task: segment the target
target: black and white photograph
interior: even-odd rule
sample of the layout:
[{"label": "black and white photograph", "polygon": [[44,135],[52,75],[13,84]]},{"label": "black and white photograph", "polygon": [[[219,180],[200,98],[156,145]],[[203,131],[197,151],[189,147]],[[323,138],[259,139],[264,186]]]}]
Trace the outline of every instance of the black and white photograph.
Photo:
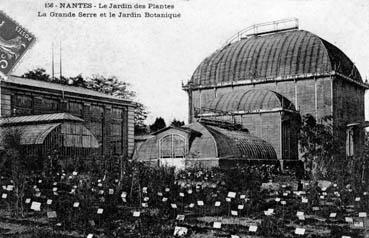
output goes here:
[{"label": "black and white photograph", "polygon": [[149,238],[153,237],[230,238],[294,237],[317,238],[369,238],[369,1],[363,0],[0,0],[0,237],[31,238]]}]

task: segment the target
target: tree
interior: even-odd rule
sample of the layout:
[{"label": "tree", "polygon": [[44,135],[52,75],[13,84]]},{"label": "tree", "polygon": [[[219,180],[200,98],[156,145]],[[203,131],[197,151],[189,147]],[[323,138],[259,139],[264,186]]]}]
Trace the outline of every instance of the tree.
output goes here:
[{"label": "tree", "polygon": [[7,128],[1,129],[2,139],[1,144],[3,145],[5,153],[1,157],[1,165],[0,170],[2,174],[6,174],[10,176],[13,182],[15,199],[14,201],[15,213],[16,216],[20,215],[24,215],[23,199],[25,194],[25,190],[27,183],[27,177],[31,175],[32,173],[29,168],[33,161],[30,160],[30,158],[24,159],[26,156],[26,154],[22,148],[21,143],[22,131],[19,129]]},{"label": "tree", "polygon": [[180,127],[184,125],[185,124],[184,121],[181,121],[174,119],[173,120],[171,123],[171,126],[178,127]]},{"label": "tree", "polygon": [[319,178],[328,176],[338,172],[338,169],[341,157],[338,153],[342,152],[343,140],[334,134],[335,130],[332,123],[332,116],[327,116],[321,119],[323,120],[319,124],[312,115],[308,114],[302,117],[299,139],[300,150],[305,163],[310,171],[313,179],[315,180]]},{"label": "tree", "polygon": [[166,127],[166,124],[163,118],[159,117],[155,119],[154,123],[150,125],[150,130],[151,132],[155,132]]},{"label": "tree", "polygon": [[148,113],[146,107],[141,103],[136,103],[135,113],[134,118],[134,129],[135,135],[140,135],[149,133],[148,132],[148,126],[144,123],[148,115]]},{"label": "tree", "polygon": [[36,68],[36,69],[29,71],[23,74],[21,77],[26,78],[38,80],[43,81],[51,81],[50,75],[46,74],[46,70],[41,68]]}]

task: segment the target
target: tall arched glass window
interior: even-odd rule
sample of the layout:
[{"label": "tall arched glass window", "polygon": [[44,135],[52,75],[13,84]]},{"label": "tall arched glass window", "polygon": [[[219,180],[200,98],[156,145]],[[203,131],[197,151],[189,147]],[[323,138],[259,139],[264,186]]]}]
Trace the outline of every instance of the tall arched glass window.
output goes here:
[{"label": "tall arched glass window", "polygon": [[159,144],[159,157],[162,158],[184,158],[186,153],[186,142],[185,137],[182,136],[177,134],[169,134],[171,135],[167,135],[160,139]]}]

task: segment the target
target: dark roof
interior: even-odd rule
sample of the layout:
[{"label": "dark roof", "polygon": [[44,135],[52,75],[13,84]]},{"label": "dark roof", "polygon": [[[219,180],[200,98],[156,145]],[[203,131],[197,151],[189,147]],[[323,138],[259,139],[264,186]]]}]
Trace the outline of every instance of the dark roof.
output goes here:
[{"label": "dark roof", "polygon": [[288,99],[277,93],[273,91],[267,90],[255,89],[253,90],[237,90],[217,96],[216,98],[207,105],[204,106],[206,110],[213,112],[246,112],[255,112],[286,109],[295,110],[294,106]]},{"label": "dark roof", "polygon": [[0,125],[6,126],[7,125],[21,124],[38,123],[46,123],[60,121],[72,121],[83,122],[84,120],[67,113],[56,113],[52,114],[44,114],[36,115],[24,116],[20,116],[4,118],[0,118]]},{"label": "dark roof", "polygon": [[80,87],[71,86],[55,83],[42,81],[19,77],[13,76],[9,76],[7,80],[3,81],[4,82],[22,86],[26,86],[40,88],[55,90],[63,92],[67,92],[77,94],[81,94],[90,96],[94,97],[105,98],[123,101],[127,102],[131,102],[131,100],[127,99],[123,99],[119,97],[114,96],[103,93],[88,89]]},{"label": "dark roof", "polygon": [[249,37],[226,46],[212,54],[201,62],[195,71],[190,81],[195,86],[205,86],[244,80],[277,80],[280,78],[301,75],[309,75],[326,74],[335,71],[351,78],[356,81],[362,82],[361,76],[351,60],[340,50],[332,44],[309,32],[302,30],[289,31]]},{"label": "dark roof", "polygon": [[204,125],[209,131],[213,136],[217,144],[218,154],[219,158],[225,157],[236,158],[241,158],[251,160],[266,160],[277,159],[276,153],[272,145],[265,141],[244,131],[238,130],[228,130],[220,127],[210,126]]}]

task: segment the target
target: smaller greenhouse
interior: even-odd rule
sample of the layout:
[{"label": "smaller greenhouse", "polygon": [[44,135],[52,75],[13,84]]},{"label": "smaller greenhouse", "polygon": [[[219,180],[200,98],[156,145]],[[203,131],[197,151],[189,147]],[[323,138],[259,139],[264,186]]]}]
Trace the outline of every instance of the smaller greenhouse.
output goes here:
[{"label": "smaller greenhouse", "polygon": [[163,165],[174,166],[177,168],[184,168],[196,166],[204,167],[225,166],[230,166],[242,163],[278,163],[276,152],[270,144],[263,140],[252,135],[246,130],[231,124],[207,120],[203,120],[181,127],[167,127],[153,134],[155,136],[142,143],[134,155],[134,159],[153,165]]}]

